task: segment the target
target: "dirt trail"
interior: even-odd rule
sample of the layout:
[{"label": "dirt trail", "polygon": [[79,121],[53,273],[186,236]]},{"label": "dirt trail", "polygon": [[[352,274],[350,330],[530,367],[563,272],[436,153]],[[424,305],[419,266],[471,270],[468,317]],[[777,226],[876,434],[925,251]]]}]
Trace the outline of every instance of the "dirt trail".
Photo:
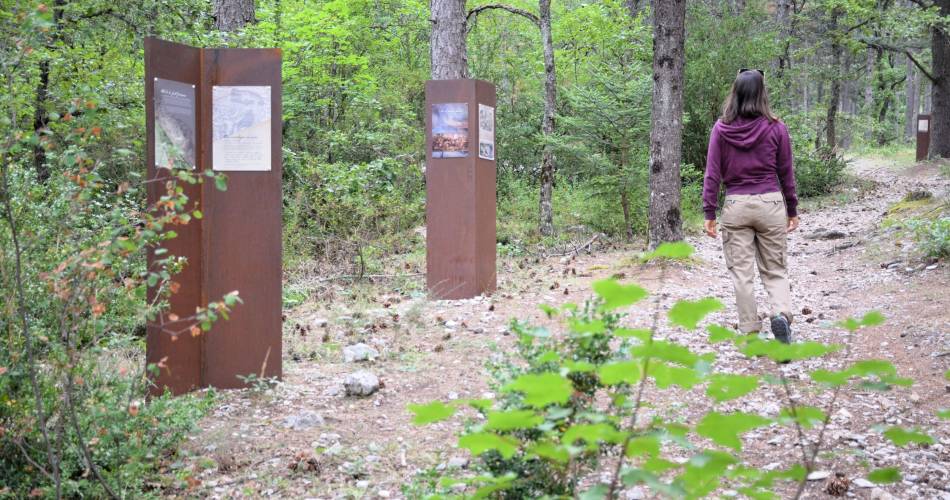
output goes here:
[{"label": "dirt trail", "polygon": [[[515,339],[506,333],[509,319],[518,318],[559,329],[559,325],[546,319],[536,305],[584,301],[594,280],[620,274],[656,293],[661,286],[665,308],[683,298],[718,297],[730,307],[707,320],[731,326],[735,321],[731,283],[722,264],[720,241],[696,235],[688,239],[698,252],[695,264],[673,267],[664,283],[659,283],[657,269],[632,263],[633,250],[602,252],[570,258],[551,258],[535,263],[503,262],[494,296],[462,301],[433,302],[383,294],[375,305],[306,304],[289,312],[285,328],[285,379],[276,388],[265,391],[232,391],[221,393],[218,404],[186,449],[193,456],[169,466],[169,477],[193,475],[201,484],[176,492],[182,496],[324,498],[400,498],[421,471],[464,464],[465,454],[454,448],[457,421],[420,428],[411,426],[407,403],[483,396],[490,391],[484,366],[494,351],[509,349]],[[842,396],[825,440],[836,452],[822,455],[818,469],[860,478],[872,467],[900,466],[906,480],[873,493],[879,499],[885,491],[898,498],[950,498],[950,424],[938,420],[933,412],[950,406],[950,389],[942,375],[950,366],[950,274],[947,261],[929,267],[909,258],[911,245],[892,230],[879,227],[888,207],[911,190],[924,189],[946,198],[950,182],[933,168],[900,169],[889,161],[858,159],[851,167],[857,175],[876,181],[872,189],[854,188],[835,199],[803,206],[801,230],[790,237],[790,265],[796,309],[807,311],[794,322],[796,339],[843,342],[843,331],[833,326],[836,319],[877,309],[889,319],[884,325],[862,331],[852,344],[853,358],[879,358],[894,361],[900,374],[917,380],[912,390],[883,393],[848,393]],[[824,406],[830,396],[806,390],[807,372],[819,367],[842,368],[843,356],[782,366],[762,360],[749,361],[733,349],[717,345],[717,367],[734,372],[776,373],[783,369],[802,403]],[[790,428],[775,426],[748,433],[744,443],[752,464],[764,468],[784,467],[800,456]],[[650,395],[657,411],[689,419],[710,408],[700,386],[693,390]],[[926,427],[938,442],[930,447],[895,448],[868,428],[875,423]],[[777,416],[782,396],[778,389],[770,387],[717,407],[717,411],[744,410]],[[346,374],[364,368],[380,376],[384,388],[368,398],[345,397],[340,383]],[[373,346],[382,356],[371,363],[344,363],[341,347],[361,341]],[[713,350],[704,336],[663,326],[658,334],[702,352]],[[625,324],[647,325],[649,306],[632,307]],[[811,481],[806,497],[823,498],[824,481]],[[850,495],[871,498],[873,489],[852,487]],[[812,238],[826,231],[838,231],[836,239]]]}]

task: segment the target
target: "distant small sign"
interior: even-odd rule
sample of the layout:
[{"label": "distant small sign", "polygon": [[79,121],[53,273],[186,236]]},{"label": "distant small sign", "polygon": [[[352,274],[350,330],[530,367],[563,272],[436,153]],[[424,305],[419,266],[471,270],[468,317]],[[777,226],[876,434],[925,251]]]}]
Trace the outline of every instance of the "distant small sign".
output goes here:
[{"label": "distant small sign", "polygon": [[922,119],[918,120],[918,132],[928,132],[929,128],[929,119]]}]

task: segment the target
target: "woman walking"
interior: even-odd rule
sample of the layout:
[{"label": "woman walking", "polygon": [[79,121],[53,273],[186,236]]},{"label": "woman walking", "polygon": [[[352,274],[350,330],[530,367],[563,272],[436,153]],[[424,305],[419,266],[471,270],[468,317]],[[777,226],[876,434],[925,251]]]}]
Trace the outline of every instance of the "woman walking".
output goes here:
[{"label": "woman walking", "polygon": [[721,183],[726,185],[726,195],[721,217],[722,242],[725,262],[734,282],[740,331],[744,333],[760,332],[763,320],[758,314],[754,293],[754,268],[758,267],[760,277],[769,299],[769,314],[771,330],[777,341],[791,343],[792,306],[786,265],[787,233],[798,228],[796,185],[794,175],[791,143],[787,127],[771,112],[762,70],[743,70],[738,73],[724,106],[722,115],[712,130],[709,143],[703,193],[706,234],[711,237],[717,237],[716,214]]}]

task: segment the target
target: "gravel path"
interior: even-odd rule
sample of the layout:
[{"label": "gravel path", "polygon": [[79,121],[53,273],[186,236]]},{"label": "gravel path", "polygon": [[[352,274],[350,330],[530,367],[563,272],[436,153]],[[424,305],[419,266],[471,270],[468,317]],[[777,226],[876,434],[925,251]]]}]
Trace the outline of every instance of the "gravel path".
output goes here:
[{"label": "gravel path", "polygon": [[[675,265],[661,284],[656,267],[632,264],[633,249],[604,249],[575,257],[503,262],[495,295],[462,301],[429,302],[376,289],[371,302],[306,303],[289,312],[285,327],[285,380],[270,390],[222,392],[216,407],[184,450],[190,456],[167,465],[167,496],[322,498],[400,498],[423,470],[464,466],[468,457],[453,446],[459,422],[446,422],[422,428],[411,426],[407,403],[484,396],[490,391],[484,367],[492,353],[512,347],[506,326],[512,317],[559,329],[535,305],[579,302],[590,295],[590,282],[617,274],[660,295],[666,308],[678,300],[714,296],[730,306],[707,320],[731,326],[735,321],[731,284],[722,265],[720,241],[692,235],[698,259],[687,267]],[[936,409],[950,407],[950,388],[942,375],[950,366],[950,273],[947,262],[928,263],[913,259],[914,245],[893,228],[880,228],[887,209],[910,191],[924,189],[946,199],[950,182],[933,168],[901,169],[887,161],[857,160],[851,170],[875,182],[874,186],[847,192],[833,200],[803,206],[801,230],[790,238],[790,265],[796,309],[803,311],[794,324],[797,339],[842,343],[847,339],[834,321],[878,309],[888,318],[886,324],[861,331],[850,346],[851,358],[886,358],[917,382],[911,389],[888,392],[843,392],[823,442],[834,451],[820,455],[817,477],[838,472],[853,480],[848,495],[859,498],[950,498],[950,424],[934,417]],[[731,347],[711,346],[702,335],[663,326],[658,334],[701,352],[717,350],[717,369],[735,373],[786,374],[798,402],[824,407],[831,395],[807,389],[807,372],[820,367],[841,369],[847,362],[845,354],[781,366],[765,360],[748,360]],[[800,456],[793,429],[774,425],[746,434],[744,442],[749,463],[766,469],[786,466]],[[647,394],[656,411],[693,421],[710,407],[701,387],[691,390]],[[740,399],[717,405],[717,411],[742,410],[777,416],[785,397],[780,386],[768,386]],[[871,427],[879,424],[927,428],[937,444],[896,448]],[[377,376],[381,387],[367,397],[347,396],[343,383],[347,374],[366,369]],[[883,488],[861,487],[854,482],[875,467],[900,466],[905,480]],[[371,361],[344,362],[343,347],[365,342]],[[624,323],[643,326],[649,323],[650,307],[633,307]],[[825,479],[810,481],[805,497],[824,498]],[[629,499],[642,493],[631,489]]]}]

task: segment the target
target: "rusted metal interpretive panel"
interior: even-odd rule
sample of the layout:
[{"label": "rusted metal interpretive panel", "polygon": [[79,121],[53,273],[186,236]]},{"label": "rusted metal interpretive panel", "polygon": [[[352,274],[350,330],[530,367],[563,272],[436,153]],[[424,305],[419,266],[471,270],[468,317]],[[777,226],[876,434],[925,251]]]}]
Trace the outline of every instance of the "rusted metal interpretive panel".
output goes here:
[{"label": "rusted metal interpretive panel", "polygon": [[[279,49],[201,49],[150,38],[145,39],[147,163],[148,202],[151,207],[165,192],[164,178],[169,177],[169,166],[194,167],[197,173],[212,169],[227,176],[227,191],[219,191],[213,182],[183,186],[191,207],[200,209],[204,216],[174,229],[179,236],[161,245],[172,255],[185,257],[188,265],[173,278],[180,286],[164,316],[148,322],[146,361],[163,365],[154,380],[153,395],[169,390],[177,395],[201,387],[235,388],[246,385],[239,376],[281,377],[281,54]],[[244,303],[234,307],[229,320],[218,320],[209,331],[195,337],[186,332],[174,336],[183,326],[169,321],[169,317],[189,318],[200,308],[237,289]],[[150,249],[147,264],[153,266],[157,256]],[[149,289],[148,299],[153,300],[158,290]]]},{"label": "rusted metal interpretive panel", "polygon": [[426,106],[427,258],[427,284],[430,295],[436,299],[453,299],[468,298],[494,290],[496,286],[496,188],[495,119],[496,93],[493,85],[483,80],[429,80],[426,85]]}]

